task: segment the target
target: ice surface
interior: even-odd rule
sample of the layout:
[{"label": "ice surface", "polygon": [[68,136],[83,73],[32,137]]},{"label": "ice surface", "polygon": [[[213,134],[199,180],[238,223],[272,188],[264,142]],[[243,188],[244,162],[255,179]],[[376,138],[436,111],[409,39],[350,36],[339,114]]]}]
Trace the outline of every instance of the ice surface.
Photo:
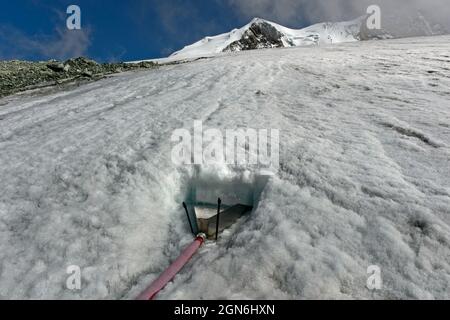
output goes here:
[{"label": "ice surface", "polygon": [[[202,219],[208,219],[213,217],[217,215],[217,205],[216,207],[210,206],[196,206],[195,209],[195,211],[197,218]],[[227,208],[221,208],[221,211],[219,212],[222,212]]]},{"label": "ice surface", "polygon": [[[333,46],[264,50],[227,55],[186,64],[165,66],[155,70],[124,74],[63,92],[47,95],[28,93],[0,99],[0,298],[46,298],[68,299],[91,298],[133,298],[164,270],[192,240],[182,204],[195,169],[172,164],[170,136],[175,128],[192,128],[193,120],[202,120],[205,127],[224,129],[249,128],[280,129],[280,171],[268,181],[253,213],[225,232],[217,244],[207,244],[192,261],[158,297],[164,299],[335,298],[339,299],[424,298],[450,298],[450,36],[352,43]],[[252,181],[253,168],[203,167],[201,174],[220,183],[240,176]],[[367,269],[372,264],[382,268],[383,290],[373,292],[366,289]],[[66,267],[80,265],[82,273],[82,288],[79,292],[66,289]]]}]

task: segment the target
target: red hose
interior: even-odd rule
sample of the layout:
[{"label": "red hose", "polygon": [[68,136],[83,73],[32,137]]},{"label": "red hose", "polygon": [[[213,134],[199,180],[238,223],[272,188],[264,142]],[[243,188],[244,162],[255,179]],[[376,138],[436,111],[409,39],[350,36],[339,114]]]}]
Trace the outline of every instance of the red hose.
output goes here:
[{"label": "red hose", "polygon": [[191,245],[187,247],[177,259],[172,264],[167,270],[163,273],[143,292],[137,297],[137,300],[153,300],[158,293],[173,279],[176,275],[187,263],[197,251],[205,241],[205,237],[203,235],[199,235]]}]

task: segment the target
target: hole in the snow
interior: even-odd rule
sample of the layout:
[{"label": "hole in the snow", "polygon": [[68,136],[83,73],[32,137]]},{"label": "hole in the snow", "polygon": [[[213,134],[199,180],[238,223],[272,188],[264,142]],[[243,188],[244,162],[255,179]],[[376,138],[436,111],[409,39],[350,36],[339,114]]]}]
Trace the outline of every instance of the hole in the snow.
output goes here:
[{"label": "hole in the snow", "polygon": [[[256,208],[263,190],[270,176],[247,174],[235,174],[224,177],[218,174],[210,173],[202,173],[198,170],[194,177],[190,179],[188,193],[185,201],[192,230],[194,234],[205,233],[210,240],[216,238],[217,218],[219,211],[219,233],[224,230],[230,227],[243,216],[252,212],[253,208]],[[221,200],[220,207],[218,203],[219,197]]]},{"label": "hole in the snow", "polygon": [[429,229],[430,225],[428,221],[427,221],[423,219],[417,218],[416,219],[412,219],[410,220],[410,224],[415,228],[419,229],[423,234],[428,234]]}]

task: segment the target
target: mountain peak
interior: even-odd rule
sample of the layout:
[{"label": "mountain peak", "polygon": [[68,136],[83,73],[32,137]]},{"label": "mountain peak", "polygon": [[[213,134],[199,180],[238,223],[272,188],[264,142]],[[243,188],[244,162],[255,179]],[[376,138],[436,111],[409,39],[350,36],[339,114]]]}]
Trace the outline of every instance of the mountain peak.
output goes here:
[{"label": "mountain peak", "polygon": [[[321,23],[302,29],[297,30],[288,28],[261,18],[255,17],[246,25],[239,29],[235,29],[230,32],[211,37],[207,37],[175,53],[170,57],[178,59],[188,59],[215,55],[224,52],[232,52],[259,49],[317,45],[359,41],[362,39],[362,25],[365,21],[364,17],[359,18],[351,21],[334,23]],[[364,40],[371,37],[370,32],[365,32]]]},{"label": "mountain peak", "polygon": [[260,18],[255,18],[246,26],[241,29],[242,33],[241,37],[227,45],[222,51],[225,52],[230,52],[252,50],[256,49],[284,47],[283,38],[284,34],[278,30],[277,26],[272,23]]},{"label": "mountain peak", "polygon": [[267,20],[257,17],[256,17],[252,19],[249,24],[259,23],[264,22],[268,22]]}]

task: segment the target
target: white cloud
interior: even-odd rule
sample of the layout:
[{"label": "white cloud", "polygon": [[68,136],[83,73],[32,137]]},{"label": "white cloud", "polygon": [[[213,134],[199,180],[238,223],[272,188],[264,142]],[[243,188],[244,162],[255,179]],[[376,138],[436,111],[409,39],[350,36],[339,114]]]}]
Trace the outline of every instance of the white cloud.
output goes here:
[{"label": "white cloud", "polygon": [[269,0],[227,0],[229,4],[233,7],[243,16],[247,18],[258,16],[269,19],[288,25],[296,25],[314,23],[325,21],[337,21],[355,18],[364,14],[369,5],[376,4],[382,8],[382,13],[389,17],[394,17],[398,21],[406,20],[410,16],[420,11],[429,19],[434,23],[438,23],[450,29],[450,8],[448,0],[342,0],[279,0],[275,1]]},{"label": "white cloud", "polygon": [[90,37],[91,33],[91,28],[84,28],[80,30],[68,30],[65,28],[55,28],[55,35],[37,34],[31,36],[27,35],[17,28],[10,26],[0,26],[0,59],[24,59],[32,57],[37,57],[45,59],[59,59],[63,60],[68,58],[86,55],[88,49],[91,43]]}]

